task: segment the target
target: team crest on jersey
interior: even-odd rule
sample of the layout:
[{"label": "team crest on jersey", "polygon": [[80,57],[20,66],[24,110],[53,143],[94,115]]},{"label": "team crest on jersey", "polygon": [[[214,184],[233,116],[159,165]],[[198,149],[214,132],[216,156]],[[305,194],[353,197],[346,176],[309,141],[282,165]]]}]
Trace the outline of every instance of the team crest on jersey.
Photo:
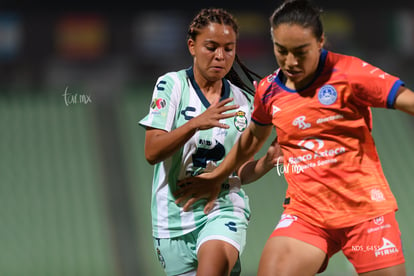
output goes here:
[{"label": "team crest on jersey", "polygon": [[235,118],[234,116],[234,124],[237,130],[240,132],[244,131],[246,129],[248,120],[247,121],[246,114],[244,111],[239,111],[236,114]]},{"label": "team crest on jersey", "polygon": [[154,98],[150,105],[151,109],[156,109],[160,110],[164,108],[166,105],[166,100],[161,98]]},{"label": "team crest on jersey", "polygon": [[326,105],[330,105],[332,104],[336,101],[337,97],[337,92],[336,90],[333,86],[329,85],[325,85],[321,87],[318,93],[318,99],[321,104]]}]

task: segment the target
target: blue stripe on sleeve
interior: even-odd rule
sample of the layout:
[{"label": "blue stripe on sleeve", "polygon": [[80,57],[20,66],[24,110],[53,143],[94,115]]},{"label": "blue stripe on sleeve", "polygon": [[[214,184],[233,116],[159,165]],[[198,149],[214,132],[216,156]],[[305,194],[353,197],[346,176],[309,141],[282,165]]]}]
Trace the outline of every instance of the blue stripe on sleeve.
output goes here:
[{"label": "blue stripe on sleeve", "polygon": [[396,97],[396,95],[398,91],[401,86],[405,85],[403,81],[399,80],[397,80],[394,84],[392,88],[391,89],[390,93],[388,94],[387,101],[387,108],[389,108],[394,109],[394,105]]}]

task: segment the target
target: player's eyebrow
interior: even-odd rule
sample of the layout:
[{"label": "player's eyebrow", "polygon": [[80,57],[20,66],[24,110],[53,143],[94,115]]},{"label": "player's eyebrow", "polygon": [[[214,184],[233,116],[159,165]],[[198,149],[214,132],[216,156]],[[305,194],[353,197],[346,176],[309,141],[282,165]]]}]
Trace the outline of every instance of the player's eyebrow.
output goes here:
[{"label": "player's eyebrow", "polygon": [[[220,45],[220,43],[218,43],[218,42],[211,39],[207,39],[203,42],[207,43],[211,43],[216,45]],[[224,45],[234,45],[237,43],[235,42],[231,41],[233,42],[229,42]]]},{"label": "player's eyebrow", "polygon": [[[293,49],[294,50],[299,50],[304,48],[310,45],[310,43],[306,43],[302,45],[300,45],[298,46]],[[276,42],[273,43],[280,48],[286,49],[288,48]]]}]

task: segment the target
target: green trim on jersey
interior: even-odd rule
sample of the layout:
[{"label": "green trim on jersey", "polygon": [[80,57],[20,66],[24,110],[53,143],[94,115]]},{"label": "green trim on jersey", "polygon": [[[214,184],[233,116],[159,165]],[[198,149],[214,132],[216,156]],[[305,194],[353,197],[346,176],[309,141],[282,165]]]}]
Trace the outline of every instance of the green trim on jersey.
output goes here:
[{"label": "green trim on jersey", "polygon": [[[253,97],[232,84],[227,80],[223,79],[222,99],[230,97],[234,99],[229,105],[236,104],[240,106],[238,116],[222,120],[229,125],[230,129],[213,128],[196,132],[181,148],[170,157],[154,165],[154,171],[151,208],[153,229],[153,236],[157,238],[173,238],[190,232],[204,225],[209,218],[219,215],[221,209],[243,211],[246,221],[250,216],[250,210],[247,197],[241,187],[240,181],[236,176],[231,176],[231,186],[225,183],[213,210],[206,216],[203,211],[203,201],[195,204],[193,210],[184,213],[181,207],[176,205],[172,192],[176,190],[176,184],[178,180],[212,170],[219,165],[235,143],[249,123],[253,106]],[[169,132],[183,125],[193,118],[204,112],[210,105],[195,81],[192,68],[175,72],[171,72],[159,77],[154,89],[149,112],[139,123],[141,126],[161,129]]]}]

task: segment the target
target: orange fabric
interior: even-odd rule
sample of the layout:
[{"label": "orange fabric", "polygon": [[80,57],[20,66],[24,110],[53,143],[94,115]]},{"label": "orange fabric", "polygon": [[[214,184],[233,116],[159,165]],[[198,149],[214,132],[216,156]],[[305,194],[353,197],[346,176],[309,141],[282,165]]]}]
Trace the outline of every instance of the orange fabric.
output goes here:
[{"label": "orange fabric", "polygon": [[370,107],[392,107],[398,88],[403,84],[399,79],[384,72],[380,69],[364,62],[357,58],[324,51],[321,57],[319,69],[314,81],[306,88],[298,92],[286,88],[279,78],[281,72],[277,71],[260,82],[255,97],[255,109],[251,118],[256,124],[275,125],[279,143],[284,154],[284,175],[288,184],[285,208],[291,214],[296,215],[315,225],[325,228],[333,228],[346,227],[397,210],[397,204],[384,175],[371,133],[372,125]]},{"label": "orange fabric", "polygon": [[277,236],[288,236],[311,244],[323,250],[329,257],[318,272],[323,272],[327,266],[330,257],[340,250],[342,250],[344,254],[353,265],[358,273],[362,273],[393,266],[404,263],[405,261],[400,237],[401,235],[398,224],[395,218],[395,213],[393,212],[382,216],[363,222],[351,227],[336,229],[325,229],[314,226],[298,217],[287,214],[282,215],[282,218],[270,238]]}]

